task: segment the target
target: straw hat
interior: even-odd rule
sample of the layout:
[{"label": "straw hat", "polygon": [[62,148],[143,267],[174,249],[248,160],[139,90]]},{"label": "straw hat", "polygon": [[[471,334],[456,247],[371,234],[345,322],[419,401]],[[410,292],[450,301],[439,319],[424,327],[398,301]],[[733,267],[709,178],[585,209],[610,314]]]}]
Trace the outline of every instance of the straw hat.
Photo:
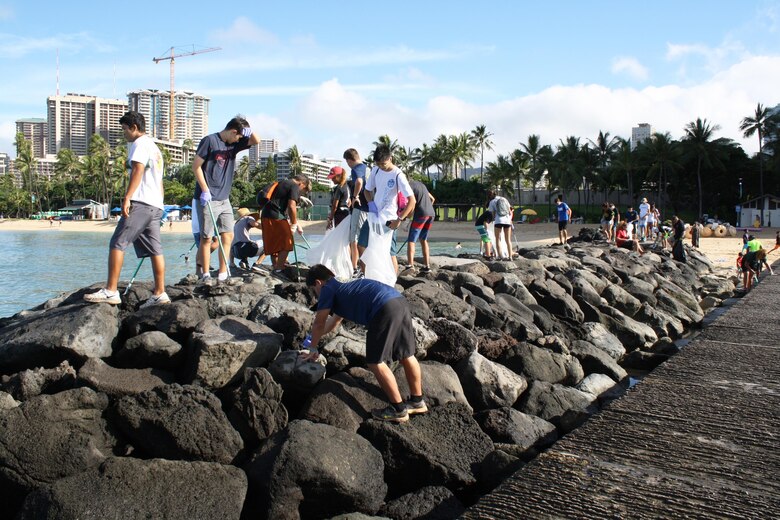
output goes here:
[{"label": "straw hat", "polygon": [[250,212],[250,210],[246,208],[239,208],[238,211],[238,217],[241,218],[248,216],[250,216],[257,220],[261,219],[259,213],[255,212]]}]

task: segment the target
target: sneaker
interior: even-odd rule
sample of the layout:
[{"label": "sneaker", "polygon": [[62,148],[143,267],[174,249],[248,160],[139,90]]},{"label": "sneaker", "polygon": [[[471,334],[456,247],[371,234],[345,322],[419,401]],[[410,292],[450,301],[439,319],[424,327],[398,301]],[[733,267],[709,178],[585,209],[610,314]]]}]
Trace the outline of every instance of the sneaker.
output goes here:
[{"label": "sneaker", "polygon": [[284,270],[279,269],[281,270],[272,270],[272,275],[277,278],[283,281],[290,281],[288,277],[285,274]]},{"label": "sneaker", "polygon": [[431,272],[431,268],[428,266],[424,266],[420,269],[420,273],[425,274],[426,274]]},{"label": "sneaker", "polygon": [[222,282],[227,280],[228,276],[227,272],[219,272],[217,277],[218,281]]},{"label": "sneaker", "polygon": [[244,270],[250,270],[250,268],[248,262],[245,260],[243,260],[239,262],[239,266],[238,267]]},{"label": "sneaker", "polygon": [[400,413],[391,405],[389,405],[383,409],[377,409],[372,411],[372,416],[374,419],[399,423],[409,421],[409,413],[405,407]]},{"label": "sneaker", "polygon": [[204,273],[199,280],[199,283],[207,286],[211,286],[214,285],[214,281],[210,274],[208,273]]},{"label": "sneaker", "polygon": [[403,403],[406,405],[408,415],[423,414],[428,412],[428,407],[424,400],[417,402],[415,402],[408,400]]},{"label": "sneaker", "polygon": [[172,302],[166,292],[164,292],[157,296],[153,295],[138,308],[143,308],[150,307],[156,305],[168,304]]},{"label": "sneaker", "polygon": [[269,272],[260,264],[255,264],[251,267],[251,271],[255,273],[262,274],[266,274]]},{"label": "sneaker", "polygon": [[84,295],[83,299],[87,302],[92,303],[107,303],[113,305],[117,305],[121,303],[121,299],[118,291],[111,293],[107,289],[103,288],[96,292]]},{"label": "sneaker", "polygon": [[356,268],[353,272],[351,279],[354,280],[361,279],[365,276],[363,272],[360,268]]}]

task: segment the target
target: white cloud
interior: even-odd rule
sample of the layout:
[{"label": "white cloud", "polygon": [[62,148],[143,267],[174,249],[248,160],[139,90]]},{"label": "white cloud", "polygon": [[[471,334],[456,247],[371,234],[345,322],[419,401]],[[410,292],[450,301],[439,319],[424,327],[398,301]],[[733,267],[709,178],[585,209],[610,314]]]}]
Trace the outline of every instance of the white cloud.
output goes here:
[{"label": "white cloud", "polygon": [[14,16],[14,11],[12,7],[8,5],[4,4],[0,4],[0,20],[11,20]]},{"label": "white cloud", "polygon": [[39,38],[21,36],[5,33],[0,34],[0,58],[20,58],[33,53],[59,50],[63,53],[77,52],[84,49],[88,49],[95,52],[104,53],[114,51],[112,46],[96,39],[87,32],[77,32],[79,33],[62,34]]},{"label": "white cloud", "polygon": [[676,139],[680,138],[687,123],[700,117],[722,127],[716,137],[726,137],[739,142],[748,153],[756,152],[755,139],[744,139],[738,128],[742,118],[752,113],[758,101],[770,106],[778,102],[774,86],[780,83],[780,56],[747,59],[702,82],[689,86],[672,85],[617,89],[594,84],[586,85],[553,86],[534,94],[487,104],[470,103],[454,96],[437,96],[429,98],[422,106],[405,105],[396,99],[377,98],[369,91],[358,92],[333,80],[325,82],[303,98],[293,113],[285,114],[287,134],[295,142],[282,142],[282,148],[295,144],[305,151],[330,156],[339,156],[346,147],[354,146],[365,153],[377,136],[386,133],[405,146],[414,147],[431,142],[441,133],[449,134],[469,131],[479,124],[485,124],[494,135],[496,153],[508,153],[533,133],[541,135],[542,143],[556,145],[569,134],[580,137],[583,144],[601,131],[628,138],[632,127],[641,122],[651,123],[655,131],[668,132]]},{"label": "white cloud", "polygon": [[276,35],[254,24],[249,18],[242,16],[235,19],[229,27],[222,29],[213,30],[210,34],[211,39],[222,45],[229,47],[235,47],[240,44],[271,45],[277,44],[279,40]]},{"label": "white cloud", "polygon": [[618,57],[613,60],[611,69],[613,74],[625,74],[634,79],[643,81],[647,79],[649,74],[647,68],[642,65],[636,58],[630,57]]}]

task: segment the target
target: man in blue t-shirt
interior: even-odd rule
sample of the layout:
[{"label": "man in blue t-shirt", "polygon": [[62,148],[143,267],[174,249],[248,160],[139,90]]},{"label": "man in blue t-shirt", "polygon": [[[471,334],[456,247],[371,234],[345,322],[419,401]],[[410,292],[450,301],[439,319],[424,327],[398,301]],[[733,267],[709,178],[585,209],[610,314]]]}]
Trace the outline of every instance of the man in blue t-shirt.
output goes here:
[{"label": "man in blue t-shirt", "polygon": [[[416,343],[409,306],[405,298],[394,288],[374,280],[361,279],[342,284],[336,279],[334,273],[323,265],[318,264],[310,268],[305,283],[317,295],[318,303],[311,334],[303,344],[310,352],[302,355],[308,360],[316,360],[319,355],[317,346],[322,336],[332,331],[345,319],[367,326],[366,345],[366,360],[368,368],[375,376],[390,402],[386,408],[372,411],[373,418],[386,421],[401,422],[408,421],[409,415],[428,412],[427,406],[422,396],[422,380],[420,366],[415,357]],[[386,363],[399,360],[403,367],[411,395],[409,400],[403,402],[394,375]]]},{"label": "man in blue t-shirt", "polygon": [[[204,282],[210,280],[210,247],[212,237],[219,234],[224,251],[228,251],[232,243],[234,221],[232,207],[229,200],[235,168],[236,155],[240,152],[259,142],[259,137],[253,133],[248,122],[241,116],[237,116],[230,120],[222,131],[205,136],[199,143],[192,165],[192,169],[196,179],[194,198],[199,200],[203,208],[199,213],[200,245],[198,253],[198,265],[202,266]],[[227,259],[220,256],[219,280],[227,279]],[[216,224],[216,230],[212,219],[212,214]]]},{"label": "man in blue t-shirt", "polygon": [[568,236],[567,228],[568,224],[571,219],[572,212],[569,206],[563,201],[563,197],[559,194],[557,197],[556,204],[559,238],[560,244],[567,244]]},{"label": "man in blue t-shirt", "polygon": [[351,177],[349,183],[349,187],[352,194],[352,198],[350,202],[351,209],[349,242],[351,262],[353,269],[353,277],[357,278],[361,276],[362,272],[358,265],[358,261],[365,248],[358,245],[358,240],[361,228],[367,220],[368,210],[368,204],[366,200],[364,190],[366,182],[367,169],[356,149],[350,148],[344,152],[343,157],[348,165],[351,169]]}]

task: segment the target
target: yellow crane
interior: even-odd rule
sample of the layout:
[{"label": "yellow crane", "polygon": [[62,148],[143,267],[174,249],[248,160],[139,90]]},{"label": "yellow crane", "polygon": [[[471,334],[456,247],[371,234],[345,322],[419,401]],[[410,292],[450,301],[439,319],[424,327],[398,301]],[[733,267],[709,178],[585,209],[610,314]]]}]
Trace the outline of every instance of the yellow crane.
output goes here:
[{"label": "yellow crane", "polygon": [[[172,47],[165,51],[164,55],[152,59],[156,63],[170,59],[170,74],[169,119],[169,140],[173,141],[175,138],[175,111],[174,88],[175,64],[175,59],[181,57],[194,55],[221,50],[221,47],[204,48],[195,50],[195,45],[184,47]],[[191,48],[191,50],[185,50]]]}]

